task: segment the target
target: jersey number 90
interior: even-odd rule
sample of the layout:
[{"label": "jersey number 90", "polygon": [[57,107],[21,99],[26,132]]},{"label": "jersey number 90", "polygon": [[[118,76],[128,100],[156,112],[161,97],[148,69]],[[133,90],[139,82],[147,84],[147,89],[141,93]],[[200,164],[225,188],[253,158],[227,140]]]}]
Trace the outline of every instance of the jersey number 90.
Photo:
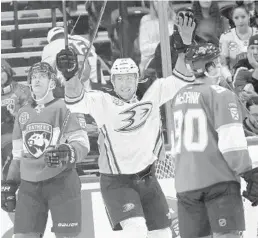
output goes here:
[{"label": "jersey number 90", "polygon": [[208,144],[207,120],[206,114],[203,109],[188,109],[184,114],[182,110],[177,110],[174,114],[174,133],[172,130],[172,139],[174,139],[174,145],[175,153],[177,154],[181,153],[182,144],[187,151],[192,152],[200,152],[204,151]]}]

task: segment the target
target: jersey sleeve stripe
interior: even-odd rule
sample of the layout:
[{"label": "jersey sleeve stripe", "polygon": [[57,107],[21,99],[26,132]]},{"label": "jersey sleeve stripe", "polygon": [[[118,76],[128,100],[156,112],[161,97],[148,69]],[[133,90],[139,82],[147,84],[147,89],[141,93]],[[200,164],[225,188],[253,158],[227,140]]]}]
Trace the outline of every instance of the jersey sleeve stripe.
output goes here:
[{"label": "jersey sleeve stripe", "polygon": [[23,143],[22,139],[17,139],[12,141],[13,147],[12,153],[13,155],[13,160],[20,160],[22,158],[23,154]]},{"label": "jersey sleeve stripe", "polygon": [[156,155],[158,157],[159,154],[162,147],[163,142],[161,132],[159,131],[155,144],[153,151],[154,155]]},{"label": "jersey sleeve stripe", "polygon": [[[103,141],[104,142],[99,144],[98,142],[98,147],[100,152],[99,161],[103,160],[101,159],[107,160],[109,171],[113,174],[114,174],[114,170],[113,172],[110,161],[110,158],[107,151],[108,151],[108,149],[105,142]],[[103,138],[105,138],[103,131],[100,128],[100,136],[102,135]]]},{"label": "jersey sleeve stripe", "polygon": [[173,75],[178,78],[182,80],[187,82],[191,82],[195,81],[195,77],[193,76],[188,76],[183,74],[175,69],[173,71]]},{"label": "jersey sleeve stripe", "polygon": [[232,151],[247,150],[247,141],[245,137],[243,127],[241,123],[232,123],[220,126],[217,130],[219,139],[218,144],[220,150],[222,154],[228,152]]},{"label": "jersey sleeve stripe", "polygon": [[70,97],[66,95],[65,96],[65,103],[70,105],[78,103],[82,100],[83,100],[84,96],[84,92],[85,92],[83,88],[82,89],[79,96],[74,97]]},{"label": "jersey sleeve stripe", "polygon": [[105,126],[104,125],[101,129],[104,136],[104,139],[107,151],[109,153],[110,163],[117,172],[117,173],[121,174],[121,171],[118,165],[117,160],[115,156],[115,154],[112,146],[111,141],[108,134],[107,130]]}]

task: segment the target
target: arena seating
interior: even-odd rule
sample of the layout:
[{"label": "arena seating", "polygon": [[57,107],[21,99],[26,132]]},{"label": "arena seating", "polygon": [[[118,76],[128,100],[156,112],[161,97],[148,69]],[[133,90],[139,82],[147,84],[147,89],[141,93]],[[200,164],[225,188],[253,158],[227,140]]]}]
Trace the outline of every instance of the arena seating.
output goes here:
[{"label": "arena seating", "polygon": [[[32,4],[28,6],[25,1],[18,2],[18,6],[17,19],[15,20],[14,8],[11,7],[13,1],[5,1],[1,3],[2,8],[1,23],[1,58],[6,59],[13,68],[16,73],[14,79],[20,82],[25,82],[28,69],[32,64],[41,60],[41,53],[44,47],[47,43],[46,37],[49,30],[54,26],[63,26],[63,13],[57,8],[52,9],[45,4],[36,5]],[[98,54],[103,55],[102,49],[110,47],[110,42],[106,31],[100,31],[94,42],[94,45]],[[70,13],[68,19],[76,20],[80,14],[80,20],[85,22],[87,18],[87,13],[83,5],[78,7],[78,10]],[[100,61],[103,66],[105,75],[108,75],[109,69],[102,59]],[[88,25],[86,24],[81,35],[87,38]],[[36,9],[40,7],[42,9]]]},{"label": "arena seating", "polygon": [[[52,7],[45,4],[32,4],[28,1],[18,1],[16,8],[18,11],[16,17],[15,17],[13,1],[1,1],[2,12],[1,19],[1,58],[6,59],[16,73],[13,79],[21,83],[26,84],[27,74],[29,67],[33,64],[41,60],[42,49],[48,43],[46,37],[49,30],[54,26],[63,26],[63,15],[59,8],[50,9]],[[79,175],[90,175],[90,176],[98,174],[97,157],[98,159],[97,134],[94,125],[89,124],[89,134],[92,151],[79,166],[78,171]],[[74,29],[74,33],[80,32],[83,37],[88,37],[87,13],[84,6],[79,5],[76,11],[70,11],[67,8],[68,15],[68,21],[71,21],[75,22],[80,14],[80,20],[78,23],[80,30]],[[110,47],[110,41],[107,32],[102,29],[98,34],[94,42],[97,54],[102,55],[107,54],[102,50]],[[106,77],[109,77],[109,68],[103,59],[99,58],[99,61]]]}]

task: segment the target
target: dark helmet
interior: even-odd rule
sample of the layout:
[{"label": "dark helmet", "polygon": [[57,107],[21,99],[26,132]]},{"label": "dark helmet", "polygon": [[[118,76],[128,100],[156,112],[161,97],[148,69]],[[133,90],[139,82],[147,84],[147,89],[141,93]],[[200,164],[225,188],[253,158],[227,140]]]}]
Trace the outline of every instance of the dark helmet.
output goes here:
[{"label": "dark helmet", "polygon": [[202,44],[195,45],[190,47],[187,52],[185,57],[187,64],[189,64],[194,73],[194,74],[197,78],[200,77],[204,76],[204,74],[207,70],[207,67],[212,64],[213,60],[219,57],[220,55],[220,48],[211,43],[204,43]]},{"label": "dark helmet", "polygon": [[27,78],[28,85],[32,84],[31,83],[31,78],[34,73],[43,72],[48,74],[49,79],[53,79],[56,82],[57,79],[55,70],[52,67],[49,63],[45,62],[39,62],[34,64],[33,64],[29,70]]}]

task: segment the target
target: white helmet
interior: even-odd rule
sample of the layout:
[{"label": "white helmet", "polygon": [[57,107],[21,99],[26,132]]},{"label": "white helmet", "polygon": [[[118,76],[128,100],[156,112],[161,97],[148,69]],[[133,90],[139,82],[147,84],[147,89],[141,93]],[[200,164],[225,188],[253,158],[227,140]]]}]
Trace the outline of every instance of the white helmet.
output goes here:
[{"label": "white helmet", "polygon": [[48,43],[50,43],[53,37],[58,34],[63,33],[64,33],[64,28],[62,27],[56,27],[52,28],[48,33],[47,38]]},{"label": "white helmet", "polygon": [[111,69],[111,80],[113,77],[113,75],[122,74],[128,74],[133,73],[137,74],[137,80],[139,76],[139,69],[135,62],[130,58],[118,58],[120,59],[116,59]]}]

